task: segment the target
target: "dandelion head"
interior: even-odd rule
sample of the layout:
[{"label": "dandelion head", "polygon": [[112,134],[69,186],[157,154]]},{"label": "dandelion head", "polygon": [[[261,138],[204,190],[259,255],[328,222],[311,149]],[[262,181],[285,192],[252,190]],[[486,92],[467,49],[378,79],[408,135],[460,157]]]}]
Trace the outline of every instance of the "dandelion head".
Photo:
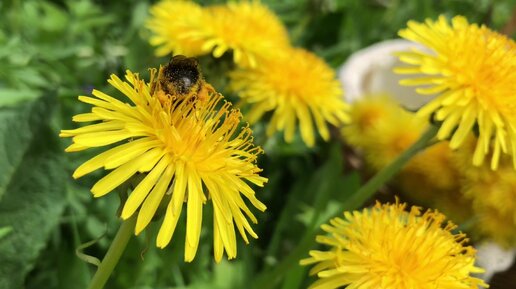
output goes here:
[{"label": "dandelion head", "polygon": [[489,166],[485,165],[478,166],[472,166],[469,161],[469,157],[475,148],[476,137],[471,134],[466,141],[464,146],[457,150],[454,156],[457,163],[461,171],[461,191],[466,199],[472,202],[474,212],[477,217],[477,223],[474,229],[479,237],[490,239],[505,247],[516,246],[516,175],[509,156],[501,156],[499,166],[496,171],[491,170]]},{"label": "dandelion head", "polygon": [[378,124],[392,119],[398,114],[401,109],[398,104],[387,95],[382,94],[366,95],[351,104],[349,112],[350,119],[348,124],[342,126],[341,133],[344,139],[347,143],[359,148],[368,146],[372,141],[367,136],[372,134],[370,132],[376,128]]},{"label": "dandelion head", "polygon": [[[258,174],[262,171],[256,165],[257,157],[261,152],[261,148],[254,146],[251,129],[247,126],[239,129],[242,117],[239,111],[232,108],[230,103],[224,101],[222,95],[209,88],[199,75],[201,87],[191,94],[172,94],[182,89],[165,89],[162,79],[168,75],[162,66],[159,71],[151,70],[150,82],[146,82],[133,72],[127,71],[125,81],[114,75],[107,81],[126,98],[121,100],[94,89],[91,96],[80,96],[79,100],[92,106],[91,112],[74,116],[73,120],[80,123],[93,122],[76,129],[61,131],[61,137],[73,137],[73,142],[66,150],[70,152],[92,148],[110,146],[108,149],[84,163],[75,170],[73,177],[77,178],[102,168],[111,172],[94,184],[91,190],[94,197],[101,197],[111,192],[134,176],[139,174],[141,180],[133,188],[123,206],[121,217],[125,220],[137,213],[135,234],[142,232],[157,213],[160,207],[164,205],[164,216],[155,244],[162,249],[169,244],[184,206],[186,207],[185,261],[192,261],[196,253],[200,237],[203,207],[210,200],[213,207],[214,254],[216,261],[220,261],[225,250],[228,258],[236,257],[236,242],[235,227],[247,244],[248,236],[258,238],[249,223],[257,221],[250,209],[249,204],[261,211],[267,208],[256,197],[251,184],[262,186],[268,180]],[[171,78],[170,82],[185,83]]]},{"label": "dandelion head", "polygon": [[[439,142],[427,148],[419,154],[414,157],[409,165],[411,169],[419,172],[427,176],[428,181],[428,185],[432,184],[431,187],[435,190],[445,190],[452,191],[458,189],[458,179],[459,173],[456,167],[453,163],[453,152],[449,147],[447,142]],[[415,187],[418,184],[414,184]]]},{"label": "dandelion head", "polygon": [[203,46],[203,49],[213,52],[213,56],[217,58],[221,56],[228,51],[232,51],[234,60],[239,66],[249,67],[255,67],[260,59],[273,57],[279,50],[290,45],[287,30],[275,14],[259,1],[242,1],[240,2],[231,2],[225,5],[216,5],[207,7],[205,12],[209,15],[208,21],[206,41]]},{"label": "dandelion head", "polygon": [[[362,154],[367,165],[374,171],[379,171],[391,163],[402,153],[415,143],[428,126],[426,121],[400,106],[394,98],[385,94],[380,95],[370,95],[352,103],[350,113],[351,118],[350,123],[344,126],[341,130],[344,140]],[[414,156],[394,179],[393,184],[403,193],[405,197],[418,204],[438,208],[443,211],[454,220],[462,220],[470,216],[470,205],[459,192],[459,170],[454,164],[453,153],[447,142],[443,141],[430,146]]]},{"label": "dandelion head", "polygon": [[313,146],[315,142],[314,130],[318,132],[324,140],[329,140],[330,134],[326,122],[338,126],[349,120],[348,111],[348,105],[342,99],[343,92],[339,82],[335,77],[334,71],[322,60],[313,54],[303,49],[292,48],[283,51],[273,58],[261,62],[256,68],[242,68],[232,72],[230,76],[231,81],[230,87],[233,91],[237,92],[243,103],[249,106],[249,111],[245,116],[250,123],[256,123],[266,112],[272,112],[272,116],[268,124],[267,133],[271,135],[278,131],[283,131],[285,142],[292,142],[298,123],[302,139],[309,146]]},{"label": "dandelion head", "polygon": [[445,224],[445,216],[436,211],[421,212],[419,207],[413,207],[407,212],[405,204],[382,204],[377,203],[375,207],[361,211],[345,212],[343,218],[335,218],[321,228],[328,234],[317,236],[317,242],[330,248],[326,251],[310,251],[310,257],[301,261],[302,265],[315,264],[309,273],[313,275],[317,275],[318,279],[310,288],[326,289],[342,287],[361,289],[404,289],[415,288],[428,289],[435,288],[450,289],[454,288],[475,289],[479,286],[488,287],[483,281],[469,274],[484,271],[475,266],[475,250],[466,244],[467,240],[463,233],[455,234],[451,232],[456,226],[449,222]]},{"label": "dandelion head", "polygon": [[408,28],[400,31],[399,36],[426,46],[430,51],[416,50],[400,53],[400,60],[411,66],[395,69],[396,72],[406,74],[423,74],[424,76],[402,80],[400,84],[420,86],[417,90],[419,94],[438,94],[438,96],[422,107],[418,112],[419,116],[432,117],[434,121],[442,122],[437,136],[440,140],[449,139],[450,148],[455,149],[461,146],[466,138],[472,130],[478,131],[478,139],[472,159],[473,164],[480,165],[491,151],[491,169],[497,169],[501,153],[513,154],[513,163],[516,168],[516,46],[514,41],[485,27],[469,23],[463,16],[456,16],[449,22],[442,15],[437,21],[427,20],[423,23],[409,21]]},{"label": "dandelion head", "polygon": [[202,48],[205,41],[206,27],[210,24],[206,22],[206,14],[202,7],[195,3],[190,1],[166,0],[158,3],[151,7],[150,12],[150,17],[146,24],[147,28],[153,33],[149,40],[151,45],[156,46],[156,55],[161,56],[173,54],[180,54],[188,56],[199,56],[208,53]]},{"label": "dandelion head", "polygon": [[512,249],[516,244],[516,220],[513,219],[513,213],[503,213],[492,207],[484,207],[480,208],[478,207],[474,209],[476,220],[476,224],[471,230],[475,237],[482,239],[486,239],[494,242],[503,248],[508,249]]},{"label": "dandelion head", "polygon": [[350,119],[349,124],[344,125],[341,131],[346,142],[355,147],[361,149],[364,153],[366,160],[375,170],[379,170],[391,163],[395,158],[413,144],[419,137],[427,125],[424,121],[414,117],[412,113],[404,109],[391,97],[387,95],[370,95],[352,103],[350,111]]}]

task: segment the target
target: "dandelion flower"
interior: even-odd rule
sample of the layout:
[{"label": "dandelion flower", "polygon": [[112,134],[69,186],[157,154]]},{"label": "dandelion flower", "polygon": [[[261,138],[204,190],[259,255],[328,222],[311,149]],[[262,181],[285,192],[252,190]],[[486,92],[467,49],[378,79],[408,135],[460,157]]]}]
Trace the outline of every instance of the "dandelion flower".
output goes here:
[{"label": "dandelion flower", "polygon": [[259,1],[244,1],[240,2],[233,2],[223,5],[207,6],[206,11],[209,16],[207,24],[207,34],[206,41],[203,46],[203,49],[213,52],[213,56],[217,58],[223,55],[227,51],[232,51],[234,60],[239,66],[249,67],[255,67],[260,59],[269,58],[276,55],[277,51],[289,46],[289,40],[287,31],[277,16]]},{"label": "dandelion flower", "polygon": [[512,213],[503,213],[492,207],[476,207],[474,210],[476,218],[476,223],[471,231],[478,238],[491,240],[505,249],[513,249],[516,245],[516,222],[512,217]]},{"label": "dandelion flower", "polygon": [[233,53],[234,62],[240,66],[249,66],[254,67],[261,58],[269,58],[276,54],[277,50],[289,46],[288,32],[276,15],[259,1],[247,1],[209,6],[204,8],[190,1],[166,0],[155,4],[150,11],[151,17],[146,26],[152,31],[153,35],[150,39],[151,44],[158,47],[156,54],[160,56],[172,53],[193,56],[212,54],[216,59],[229,51]]},{"label": "dandelion flower", "polygon": [[492,150],[491,168],[496,169],[502,152],[513,155],[513,163],[516,168],[516,47],[514,41],[483,26],[471,24],[463,17],[455,16],[450,23],[441,15],[437,21],[428,20],[424,23],[409,21],[408,28],[398,32],[401,37],[424,45],[432,51],[426,52],[415,49],[411,52],[400,53],[400,60],[412,66],[397,69],[397,73],[414,74],[422,74],[426,76],[406,79],[400,83],[407,85],[424,85],[416,90],[421,94],[438,94],[438,96],[425,105],[418,111],[418,115],[427,117],[431,116],[442,124],[437,136],[441,140],[450,138],[450,147],[455,149],[461,146],[466,138],[473,129],[478,129],[479,137],[472,160],[473,164],[478,165],[482,164],[486,155]]},{"label": "dandelion flower", "polygon": [[474,136],[470,135],[463,147],[456,151],[455,155],[455,160],[461,172],[461,191],[466,199],[471,200],[474,212],[477,217],[477,223],[474,230],[479,237],[491,239],[505,247],[512,247],[516,245],[516,175],[509,156],[502,156],[497,170],[493,171],[486,165],[478,166],[471,166],[468,159],[474,149],[476,140]]},{"label": "dandelion flower", "polygon": [[145,25],[154,33],[150,38],[150,45],[157,46],[156,55],[161,56],[172,54],[179,54],[189,56],[199,56],[209,53],[203,49],[206,33],[205,29],[210,24],[206,22],[206,13],[200,5],[189,1],[166,0],[158,3],[151,7],[150,12],[151,17]]},{"label": "dandelion flower", "polygon": [[[389,122],[392,120],[399,118],[401,112],[403,116],[406,112],[394,101],[387,94],[375,94],[373,95],[366,95],[355,101],[350,106],[349,115],[350,119],[349,124],[343,126],[341,132],[346,142],[351,145],[357,148],[376,147],[377,143],[371,143],[377,138],[371,139],[366,136],[377,134],[375,129],[381,122]],[[418,129],[416,133],[419,133],[419,126]],[[383,168],[386,164],[382,164]]]},{"label": "dandelion flower", "polygon": [[391,163],[396,157],[412,145],[419,137],[427,125],[424,120],[416,119],[412,113],[402,108],[393,98],[385,94],[380,95],[369,95],[360,100],[354,102],[351,106],[350,113],[350,122],[341,129],[346,142],[364,151],[368,162],[372,165],[375,170],[379,170]]},{"label": "dandelion flower", "polygon": [[[428,126],[426,120],[419,118],[413,113],[402,108],[392,96],[385,94],[379,95],[368,95],[352,103],[350,111],[351,122],[341,129],[344,140],[359,151],[363,156],[367,165],[374,171],[379,171],[391,163],[402,153],[415,143]],[[428,147],[413,157],[393,180],[395,187],[403,192],[404,196],[421,205],[438,208],[456,221],[464,220],[470,216],[471,205],[464,199],[460,193],[459,171],[454,164],[453,153],[447,142],[440,142]]]},{"label": "dandelion flower", "polygon": [[101,168],[111,171],[91,188],[94,197],[100,197],[109,193],[138,173],[144,174],[142,179],[131,192],[123,207],[121,218],[126,219],[137,213],[135,234],[139,234],[153,218],[162,202],[166,205],[165,215],[157,236],[156,245],[162,249],[170,243],[184,204],[186,202],[186,223],[185,262],[194,260],[200,237],[203,206],[210,199],[213,205],[214,253],[216,261],[220,261],[225,250],[229,259],[237,255],[235,226],[246,243],[248,242],[247,233],[254,238],[258,238],[247,220],[257,223],[247,204],[247,200],[261,212],[267,208],[255,197],[255,193],[248,183],[262,186],[268,180],[258,175],[261,170],[256,165],[256,158],[262,149],[253,145],[252,133],[248,126],[238,131],[241,115],[239,111],[231,108],[231,104],[223,101],[222,95],[213,92],[204,103],[194,96],[181,102],[174,96],[164,99],[154,68],[151,72],[151,81],[147,83],[128,70],[124,81],[113,74],[108,82],[129,99],[129,103],[118,100],[98,90],[93,90],[93,97],[80,96],[78,100],[93,105],[91,112],[74,116],[73,120],[77,122],[98,122],[72,130],[62,130],[61,137],[73,137],[73,143],[66,150],[70,152],[115,144],[115,146],[89,160],[75,170],[73,177],[78,178]]},{"label": "dandelion flower", "polygon": [[251,108],[245,116],[250,123],[256,123],[265,113],[272,111],[272,117],[268,125],[267,132],[269,136],[278,131],[284,131],[284,138],[286,142],[292,142],[298,121],[302,140],[309,146],[313,146],[315,142],[314,130],[317,130],[324,140],[329,140],[330,134],[326,122],[338,126],[350,119],[347,113],[348,106],[342,99],[343,92],[333,70],[322,60],[313,54],[302,49],[291,48],[283,51],[274,58],[262,62],[256,68],[242,68],[230,73],[230,88],[238,94],[244,104],[248,104]]},{"label": "dandelion flower", "polygon": [[455,235],[450,231],[457,227],[450,222],[443,226],[446,217],[439,212],[430,210],[422,214],[419,207],[412,207],[409,212],[405,211],[406,204],[382,204],[377,203],[375,207],[361,211],[345,212],[343,218],[333,218],[329,224],[321,227],[328,235],[317,236],[317,242],[330,247],[328,251],[310,251],[310,257],[301,261],[302,265],[316,264],[309,273],[318,276],[319,280],[312,284],[310,288],[326,289],[343,287],[356,289],[407,289],[411,288],[430,289],[438,288],[443,289],[476,289],[480,286],[488,287],[483,281],[469,275],[484,271],[475,266],[475,251],[472,247],[464,245],[467,241],[464,234],[460,233]]}]

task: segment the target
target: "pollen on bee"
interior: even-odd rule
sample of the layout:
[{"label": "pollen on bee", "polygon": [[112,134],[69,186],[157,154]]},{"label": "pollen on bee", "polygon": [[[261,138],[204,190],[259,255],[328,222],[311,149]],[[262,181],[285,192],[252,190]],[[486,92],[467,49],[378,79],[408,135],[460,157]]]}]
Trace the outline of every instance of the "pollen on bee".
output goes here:
[{"label": "pollen on bee", "polygon": [[188,57],[181,55],[175,55],[168,64],[160,68],[155,86],[157,88],[153,91],[162,104],[169,102],[189,100],[187,101],[198,101],[202,104],[207,102],[211,94],[215,92],[214,88],[209,84],[205,82],[197,59]]}]

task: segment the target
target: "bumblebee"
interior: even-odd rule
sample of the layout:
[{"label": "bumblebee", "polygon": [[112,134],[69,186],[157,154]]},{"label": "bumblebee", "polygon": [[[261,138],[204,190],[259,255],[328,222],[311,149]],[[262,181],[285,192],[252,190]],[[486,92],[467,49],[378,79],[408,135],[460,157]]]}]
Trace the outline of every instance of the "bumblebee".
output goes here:
[{"label": "bumblebee", "polygon": [[210,84],[206,83],[202,74],[200,66],[197,59],[187,57],[183,55],[175,55],[168,64],[161,68],[158,75],[157,84],[158,89],[157,96],[163,104],[165,101],[173,101],[177,100],[181,101],[186,100],[193,101],[198,100],[202,103],[208,100],[210,93],[215,93],[215,89]]}]

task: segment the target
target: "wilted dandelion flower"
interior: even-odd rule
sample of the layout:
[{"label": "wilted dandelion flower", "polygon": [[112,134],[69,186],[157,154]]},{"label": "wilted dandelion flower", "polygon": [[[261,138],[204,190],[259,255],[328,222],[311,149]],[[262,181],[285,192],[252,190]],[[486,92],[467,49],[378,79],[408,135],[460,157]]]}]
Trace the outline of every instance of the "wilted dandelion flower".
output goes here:
[{"label": "wilted dandelion flower", "polygon": [[348,106],[342,99],[343,92],[339,82],[335,77],[334,71],[322,60],[313,54],[303,49],[290,48],[282,51],[274,58],[263,61],[256,68],[242,68],[231,73],[230,77],[231,81],[230,85],[231,89],[237,92],[243,103],[251,107],[245,118],[251,123],[257,122],[265,113],[272,112],[272,117],[269,122],[266,134],[271,135],[278,131],[284,131],[284,138],[286,142],[292,142],[299,122],[299,127],[303,141],[309,146],[313,146],[315,142],[314,130],[318,131],[324,140],[328,140],[330,136],[326,121],[336,126],[348,121],[349,117],[347,113]]},{"label": "wilted dandelion flower", "polygon": [[[256,165],[256,158],[262,149],[253,145],[252,131],[246,126],[238,132],[241,115],[239,111],[231,108],[231,104],[223,101],[222,95],[208,90],[208,99],[195,94],[184,100],[181,95],[169,95],[170,88],[162,87],[163,82],[157,79],[154,68],[148,84],[136,74],[128,71],[123,81],[113,74],[108,82],[127,97],[130,103],[126,103],[97,90],[92,93],[94,97],[80,96],[78,100],[93,105],[91,112],[74,116],[73,120],[77,122],[98,122],[72,130],[62,130],[61,137],[73,137],[73,143],[66,150],[70,152],[116,144],[111,148],[89,160],[76,169],[72,177],[78,178],[100,168],[112,170],[91,188],[94,197],[100,197],[112,191],[138,173],[143,174],[143,178],[132,191],[123,207],[121,217],[126,220],[134,214],[138,215],[135,231],[138,235],[151,221],[163,201],[166,206],[165,215],[155,243],[161,249],[170,243],[184,204],[186,203],[186,224],[185,261],[192,261],[195,256],[200,237],[203,207],[207,200],[211,200],[213,205],[214,247],[215,260],[220,261],[225,250],[229,259],[237,255],[235,225],[244,240],[248,242],[247,233],[254,238],[258,238],[247,220],[257,223],[244,198],[261,211],[267,208],[255,197],[255,193],[248,183],[262,186],[267,179],[259,176],[260,170]],[[193,84],[203,85],[202,76],[196,67],[180,67],[185,62],[178,62],[175,68],[175,57],[170,64],[159,70],[160,77],[169,75],[167,69],[174,69],[176,78],[169,80],[182,88],[204,89]],[[182,69],[195,69],[182,76],[189,76],[188,82],[181,77]]]},{"label": "wilted dandelion flower", "polygon": [[157,46],[156,55],[161,56],[172,54],[180,54],[190,56],[197,56],[207,54],[203,47],[206,35],[206,28],[209,24],[206,19],[207,16],[202,7],[195,3],[190,1],[165,0],[158,3],[151,7],[150,12],[151,17],[145,25],[154,33],[150,38],[150,45]]},{"label": "wilted dandelion flower", "polygon": [[434,120],[443,122],[437,135],[439,139],[450,139],[450,147],[454,149],[460,147],[471,131],[477,128],[479,137],[473,157],[473,164],[481,165],[486,155],[492,150],[491,168],[496,169],[502,152],[513,155],[513,163],[516,168],[516,47],[514,41],[483,26],[469,23],[464,17],[458,16],[453,18],[450,25],[443,15],[436,21],[428,20],[424,23],[408,22],[408,28],[400,31],[399,36],[424,45],[429,48],[431,52],[414,49],[413,52],[400,53],[400,60],[412,66],[396,69],[398,73],[413,74],[423,74],[427,76],[405,79],[401,83],[407,85],[424,85],[416,91],[422,94],[440,94],[417,112],[421,116],[433,116]]},{"label": "wilted dandelion flower", "polygon": [[275,14],[259,1],[243,1],[241,2],[232,2],[222,5],[210,6],[206,8],[206,12],[210,15],[207,27],[207,39],[203,47],[206,51],[213,51],[213,56],[217,58],[221,56],[227,51],[232,51],[234,60],[239,66],[246,66],[256,67],[258,59],[269,58],[277,54],[277,50],[290,46],[287,30]]},{"label": "wilted dandelion flower", "polygon": [[345,286],[356,289],[410,289],[414,288],[427,289],[459,289],[476,289],[480,286],[488,287],[483,281],[469,275],[484,271],[474,265],[475,251],[472,247],[464,245],[467,240],[462,232],[455,235],[451,232],[456,226],[449,222],[444,227],[445,216],[438,212],[430,210],[422,214],[419,207],[412,207],[409,212],[405,211],[406,204],[382,204],[377,203],[375,207],[361,211],[344,212],[344,218],[335,218],[321,228],[329,234],[317,236],[317,242],[330,247],[328,251],[310,251],[310,258],[301,261],[301,265],[316,264],[309,273],[318,276],[319,280],[312,284],[310,288],[330,289]]}]

